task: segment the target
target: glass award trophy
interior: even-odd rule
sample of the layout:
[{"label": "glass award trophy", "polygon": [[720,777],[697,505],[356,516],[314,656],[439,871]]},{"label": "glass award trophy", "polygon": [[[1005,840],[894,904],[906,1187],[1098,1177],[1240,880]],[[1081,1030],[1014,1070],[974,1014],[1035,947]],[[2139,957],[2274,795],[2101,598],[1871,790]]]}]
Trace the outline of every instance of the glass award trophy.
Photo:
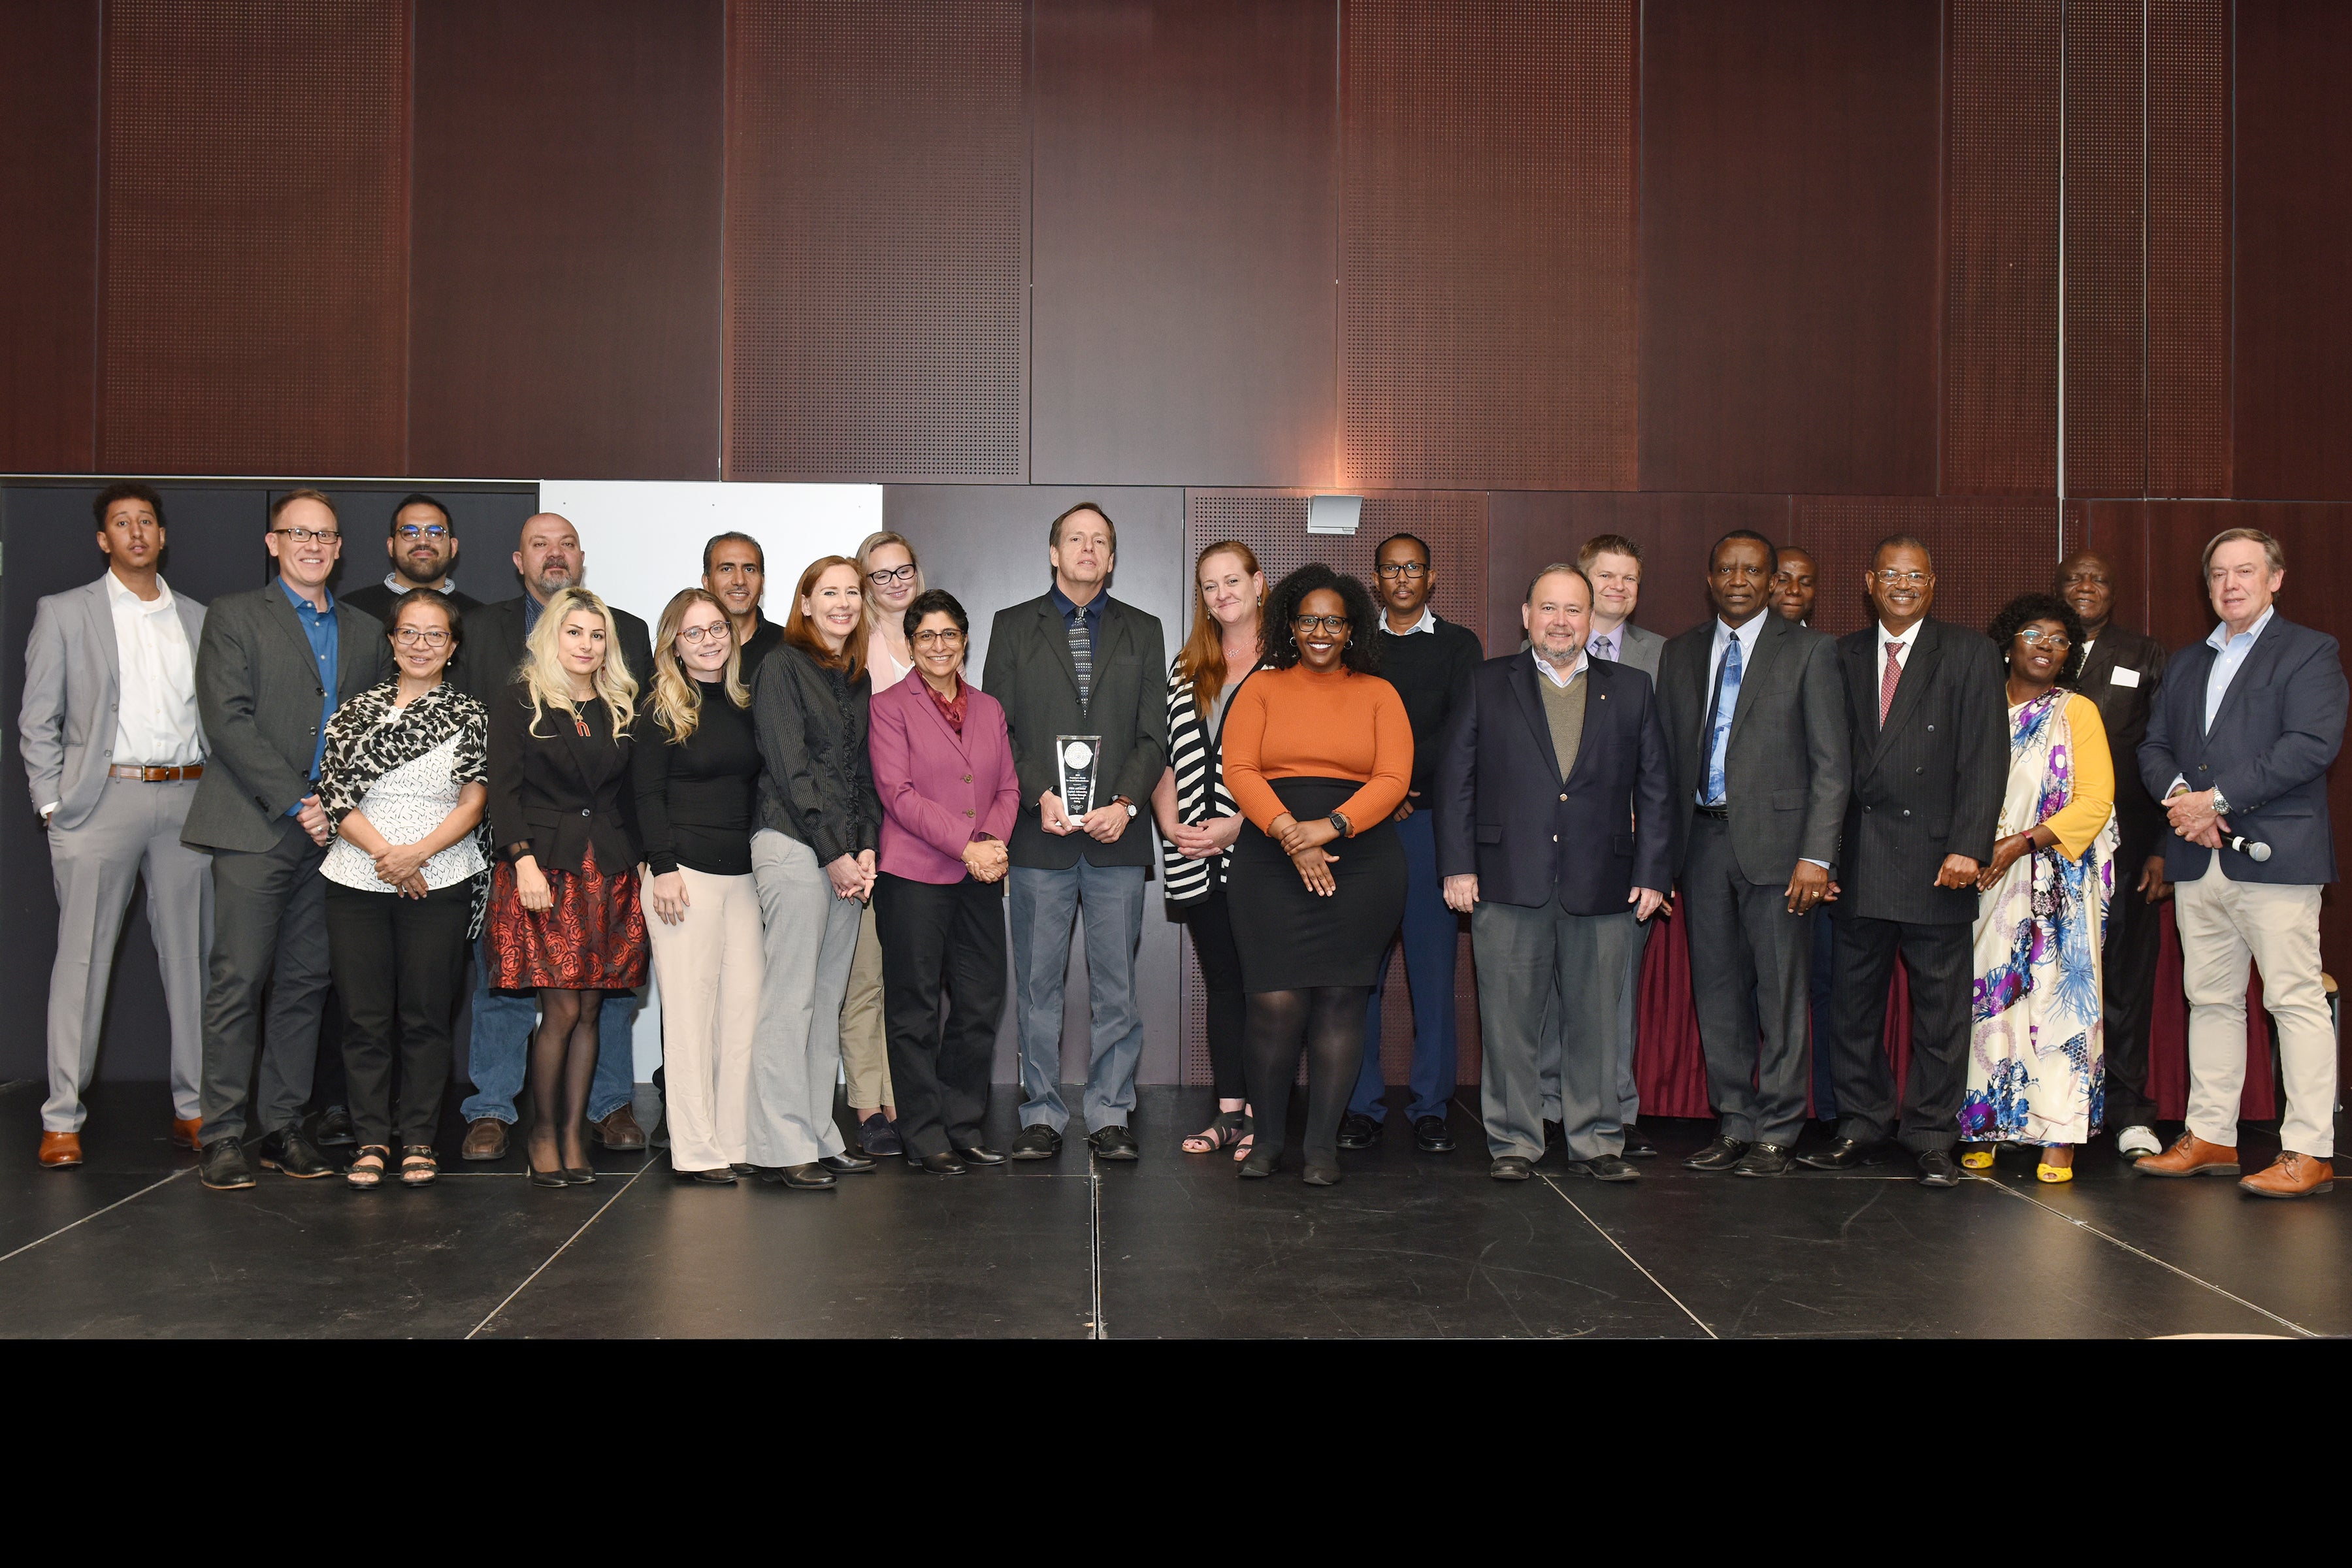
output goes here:
[{"label": "glass award trophy", "polygon": [[1084,816],[1098,803],[1095,799],[1100,736],[1058,735],[1055,742],[1059,791],[1066,815],[1074,820]]}]

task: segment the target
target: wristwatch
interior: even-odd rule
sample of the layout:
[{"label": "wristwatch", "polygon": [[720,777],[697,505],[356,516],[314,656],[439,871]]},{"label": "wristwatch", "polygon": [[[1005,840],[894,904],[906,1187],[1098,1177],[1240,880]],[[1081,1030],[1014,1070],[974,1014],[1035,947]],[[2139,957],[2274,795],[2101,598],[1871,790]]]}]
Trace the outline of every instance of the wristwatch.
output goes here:
[{"label": "wristwatch", "polygon": [[1344,814],[1335,811],[1329,814],[1328,820],[1341,838],[1345,838],[1351,836],[1351,827],[1349,820]]},{"label": "wristwatch", "polygon": [[1133,802],[1124,795],[1114,796],[1114,803],[1125,806],[1129,818],[1133,819],[1138,814],[1139,808]]},{"label": "wristwatch", "polygon": [[2218,816],[2226,816],[2231,813],[2232,808],[2220,788],[2216,786],[2212,791],[2210,803],[2212,811]]}]

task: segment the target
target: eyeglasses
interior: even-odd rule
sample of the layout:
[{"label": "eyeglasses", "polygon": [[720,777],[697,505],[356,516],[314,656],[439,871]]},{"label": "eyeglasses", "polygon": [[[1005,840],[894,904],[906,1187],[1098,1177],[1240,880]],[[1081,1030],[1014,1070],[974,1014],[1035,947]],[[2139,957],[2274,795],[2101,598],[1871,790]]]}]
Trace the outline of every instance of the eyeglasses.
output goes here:
[{"label": "eyeglasses", "polygon": [[1319,629],[1330,633],[1338,633],[1347,630],[1352,623],[1347,616],[1330,616],[1301,615],[1294,618],[1293,625],[1298,631],[1310,633]]},{"label": "eyeglasses", "polygon": [[332,530],[320,531],[297,527],[272,530],[273,532],[299,543],[317,542],[332,543],[340,540],[340,532]]},{"label": "eyeglasses", "polygon": [[1429,567],[1426,563],[1418,562],[1391,563],[1379,563],[1376,568],[1377,575],[1385,579],[1402,578],[1408,580],[1417,580],[1428,573]]},{"label": "eyeglasses", "polygon": [[429,538],[437,542],[450,537],[450,530],[445,525],[402,525],[395,531],[398,537],[405,541],[413,542],[420,538]]},{"label": "eyeglasses", "polygon": [[964,639],[964,633],[952,627],[918,631],[911,639],[915,647],[925,647],[951,648],[961,645]]},{"label": "eyeglasses", "polygon": [[402,647],[423,647],[428,648],[438,648],[449,642],[449,633],[441,629],[423,629],[403,626],[394,632],[394,640]]},{"label": "eyeglasses", "polygon": [[1885,587],[1906,586],[1917,587],[1926,585],[1929,579],[1929,574],[1917,571],[1898,571],[1891,569],[1882,569],[1872,574],[1877,583]]},{"label": "eyeglasses", "polygon": [[2054,652],[2063,653],[2070,650],[2073,645],[2071,638],[2063,633],[2046,632],[2035,627],[2028,627],[2018,631],[2017,637],[2030,647],[2044,647]]},{"label": "eyeglasses", "polygon": [[874,570],[867,574],[868,579],[877,586],[887,586],[913,583],[917,571],[915,564],[909,563],[897,568]]},{"label": "eyeglasses", "polygon": [[709,626],[685,628],[677,634],[679,638],[690,646],[699,647],[709,641],[725,642],[731,637],[731,627],[724,622]]}]

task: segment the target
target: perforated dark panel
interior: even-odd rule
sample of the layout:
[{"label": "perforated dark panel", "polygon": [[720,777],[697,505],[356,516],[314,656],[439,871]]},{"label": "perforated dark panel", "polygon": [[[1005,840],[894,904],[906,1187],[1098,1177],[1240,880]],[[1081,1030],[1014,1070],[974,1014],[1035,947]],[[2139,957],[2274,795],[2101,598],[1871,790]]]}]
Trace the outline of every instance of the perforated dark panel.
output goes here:
[{"label": "perforated dark panel", "polygon": [[404,470],[406,375],[408,6],[397,0],[115,0],[105,7],[100,466],[107,469],[176,473],[395,474]]},{"label": "perforated dark panel", "polygon": [[1949,0],[1946,331],[1944,347],[1944,412],[1940,489],[1947,494],[2055,490],[2060,0]]},{"label": "perforated dark panel", "polygon": [[1466,484],[1518,489],[1630,489],[1634,481],[1635,361],[1633,258],[1635,5],[1630,0],[1478,2],[1446,0],[1408,6],[1359,0],[1343,9],[1340,483],[1357,485]]},{"label": "perforated dark panel", "polygon": [[100,6],[95,0],[19,0],[0,12],[0,213],[8,213],[9,238],[0,248],[0,472],[73,472],[93,465],[93,331],[97,291],[96,179],[100,94]]},{"label": "perforated dark panel", "polygon": [[1791,500],[1791,542],[1813,552],[1820,570],[1815,626],[1835,636],[1866,626],[1868,612],[1860,582],[1877,540],[1901,531],[1917,536],[1930,548],[1937,579],[1934,616],[1964,627],[1982,629],[2000,606],[2020,593],[2049,591],[2058,557],[2059,506],[2051,498],[1868,498],[1799,496]]},{"label": "perforated dark panel", "polygon": [[[1307,534],[1307,493],[1262,490],[1193,490],[1186,493],[1186,566],[1207,544],[1231,539],[1248,544],[1271,583],[1312,560],[1370,581],[1373,552],[1383,537],[1407,531],[1428,542],[1440,576],[1432,603],[1439,615],[1484,635],[1487,588],[1486,497],[1478,492],[1367,494],[1357,535],[1351,537]],[[1409,995],[1401,955],[1391,960],[1382,1014],[1382,1064],[1389,1083],[1403,1083],[1410,1066],[1412,1030]],[[1203,1025],[1204,999],[1199,970],[1188,944],[1183,973],[1182,1078],[1186,1084],[1205,1085],[1213,1081]],[[1475,984],[1466,927],[1460,940],[1455,995],[1460,1082],[1477,1082],[1480,1060]],[[1189,607],[1183,624],[1169,626],[1170,647],[1177,647],[1191,630]]]},{"label": "perforated dark panel", "polygon": [[2147,492],[2161,497],[2220,497],[2231,493],[2231,466],[2229,371],[2230,272],[2230,41],[2227,0],[2148,0],[2148,66]]},{"label": "perforated dark panel", "polygon": [[1021,479],[1026,440],[1026,175],[1024,7],[1015,0],[736,0],[730,7],[727,203],[727,476],[733,479]]},{"label": "perforated dark panel", "polygon": [[2145,491],[2146,473],[2144,63],[2142,0],[2069,0],[2065,14],[2065,68],[2064,488],[2070,495],[2138,495]]}]

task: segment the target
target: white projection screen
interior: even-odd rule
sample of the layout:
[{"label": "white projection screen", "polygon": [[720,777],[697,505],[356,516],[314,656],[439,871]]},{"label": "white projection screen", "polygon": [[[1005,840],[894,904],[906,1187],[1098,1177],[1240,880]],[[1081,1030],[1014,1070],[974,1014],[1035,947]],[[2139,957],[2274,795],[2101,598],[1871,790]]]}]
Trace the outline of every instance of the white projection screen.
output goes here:
[{"label": "white projection screen", "polygon": [[[562,515],[576,528],[583,549],[586,583],[611,604],[643,618],[652,631],[671,595],[699,583],[702,545],[714,534],[735,530],[761,541],[770,574],[766,615],[781,624],[802,568],[826,553],[852,554],[866,536],[882,528],[883,493],[880,485],[824,485],[541,479],[540,510]],[[635,1020],[633,1041],[636,1080],[646,1083],[661,1059],[658,993],[649,984]]]}]

